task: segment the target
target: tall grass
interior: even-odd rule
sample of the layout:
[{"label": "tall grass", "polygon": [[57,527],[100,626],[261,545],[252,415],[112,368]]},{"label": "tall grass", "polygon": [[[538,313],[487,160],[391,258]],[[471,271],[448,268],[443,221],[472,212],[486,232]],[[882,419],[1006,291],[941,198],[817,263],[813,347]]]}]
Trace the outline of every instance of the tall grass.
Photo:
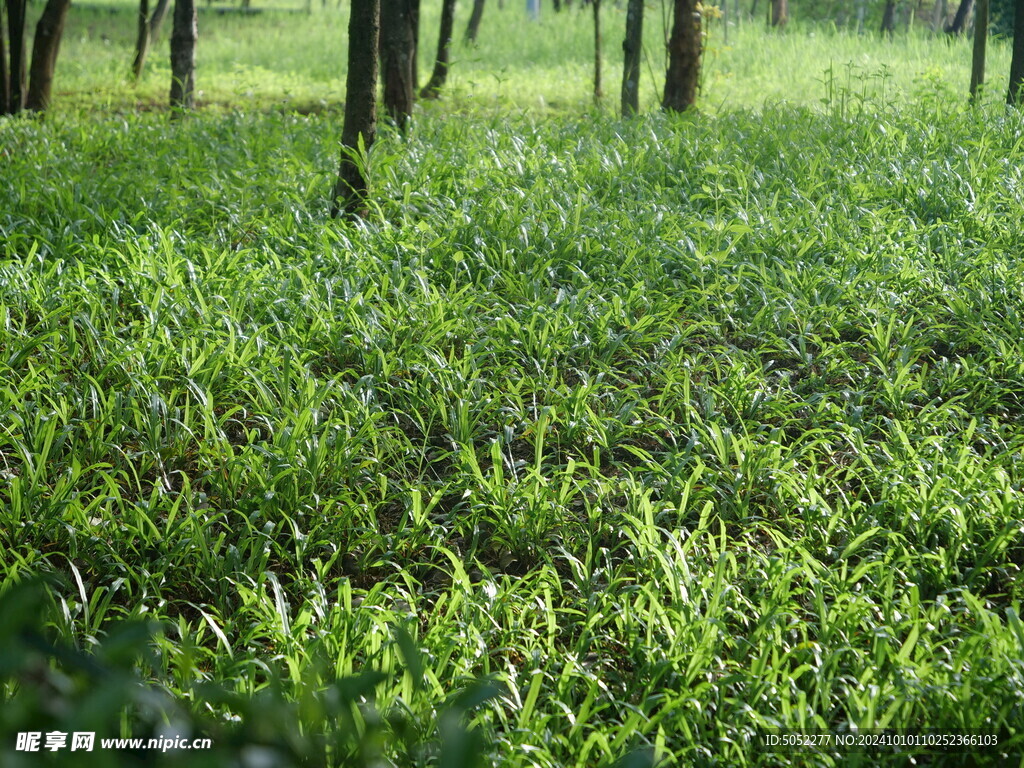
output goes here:
[{"label": "tall grass", "polygon": [[[157,621],[150,660],[136,670],[178,703],[220,721],[241,716],[249,739],[266,732],[244,695],[273,693],[300,734],[371,735],[317,754],[328,765],[362,757],[400,766],[441,763],[454,710],[482,741],[485,762],[522,766],[876,764],[884,753],[765,752],[761,735],[779,728],[837,731],[898,726],[996,735],[1000,746],[934,757],[933,763],[1003,765],[1020,760],[1024,657],[1020,610],[1024,284],[1015,224],[1021,217],[1021,116],[993,108],[966,110],[944,70],[915,86],[915,50],[927,59],[937,44],[917,38],[896,45],[841,36],[806,43],[836,53],[832,67],[793,67],[799,35],[764,38],[752,32],[708,67],[707,104],[728,55],[757,69],[763,51],[783,82],[808,84],[764,106],[754,98],[678,118],[652,113],[628,123],[575,108],[577,82],[554,67],[500,69],[503,42],[481,43],[479,65],[463,60],[449,101],[421,112],[407,138],[385,130],[373,152],[374,216],[355,226],[330,221],[325,202],[336,165],[337,116],[247,109],[242,101],[177,124],[119,101],[109,115],[56,110],[45,122],[5,120],[0,216],[0,566],[5,584],[47,574],[51,641],[87,652],[125,619]],[[147,710],[111,697],[121,708],[97,727],[137,734]],[[2,681],[7,729],[39,672]],[[493,698],[451,696],[481,678],[494,681]],[[206,87],[232,92],[231,78],[208,63]],[[484,99],[469,86],[474,65],[495,82]],[[553,21],[516,26],[519,45]],[[856,68],[842,63],[855,45],[867,52]],[[534,110],[539,93],[565,109]],[[273,80],[259,98],[280,98]],[[886,52],[905,64],[880,68]]]}]

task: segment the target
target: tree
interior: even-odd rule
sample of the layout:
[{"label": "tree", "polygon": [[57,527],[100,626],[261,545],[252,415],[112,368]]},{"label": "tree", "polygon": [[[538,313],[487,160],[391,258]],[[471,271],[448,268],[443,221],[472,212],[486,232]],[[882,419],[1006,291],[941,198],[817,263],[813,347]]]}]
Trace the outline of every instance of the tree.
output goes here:
[{"label": "tree", "polygon": [[194,53],[197,36],[197,14],[194,0],[175,0],[171,41],[171,68],[172,80],[170,92],[170,105],[174,110],[191,109],[194,103]]},{"label": "tree", "polygon": [[698,86],[701,57],[701,20],[697,8],[697,0],[674,0],[672,31],[668,41],[668,50],[669,58],[662,107],[667,111],[682,112],[695,104]]},{"label": "tree", "polygon": [[351,217],[359,214],[368,192],[366,169],[369,151],[375,139],[376,127],[376,104],[380,26],[380,0],[353,0],[348,32],[349,43],[341,159],[338,178],[334,187],[331,212],[332,218],[342,214]]},{"label": "tree", "polygon": [[955,36],[960,36],[964,30],[971,10],[973,5],[973,0],[961,0],[953,20],[949,26],[945,29],[946,33]]},{"label": "tree", "polygon": [[153,11],[152,16],[147,17],[149,0],[140,0],[140,6],[135,56],[132,68],[134,80],[138,81],[141,76],[151,43],[157,36],[169,6],[169,0],[158,0],[156,7]]},{"label": "tree", "polygon": [[1009,84],[1007,103],[1012,106],[1020,106],[1020,92],[1024,82],[1024,0],[1015,0],[1014,9],[1014,22]]},{"label": "tree", "polygon": [[601,71],[602,67],[602,43],[600,19],[600,0],[591,0],[593,14],[594,30],[594,97],[595,101],[599,101],[603,96]]},{"label": "tree", "polygon": [[628,0],[625,37],[623,44],[624,56],[624,65],[621,95],[621,110],[624,118],[639,112],[639,82],[642,47],[642,31],[644,0]]},{"label": "tree", "polygon": [[978,0],[976,10],[973,53],[972,58],[972,71],[969,91],[972,104],[977,100],[979,90],[984,83],[985,71],[986,47],[988,32],[989,8],[989,0]]},{"label": "tree", "polygon": [[485,0],[474,0],[470,18],[468,22],[464,38],[465,42],[470,43],[475,43],[476,41],[483,12]]},{"label": "tree", "polygon": [[788,0],[772,0],[771,13],[771,27],[783,28],[788,21]]},{"label": "tree", "polygon": [[895,0],[886,0],[881,25],[881,33],[886,36],[892,37],[895,29],[896,5]]},{"label": "tree", "polygon": [[414,98],[413,55],[414,37],[410,4],[409,0],[380,0],[380,52],[384,107],[389,117],[404,131],[412,111]]},{"label": "tree", "polygon": [[434,68],[430,79],[420,92],[421,98],[436,98],[446,82],[449,67],[451,38],[453,33],[455,0],[443,0],[438,47]]},{"label": "tree", "polygon": [[36,27],[32,53],[29,85],[26,102],[26,109],[42,113],[49,105],[56,62],[64,26],[71,0],[48,0]]},{"label": "tree", "polygon": [[9,64],[6,68],[3,90],[7,96],[0,108],[0,114],[14,114],[20,112],[25,103],[26,81],[26,51],[25,46],[26,8],[26,0],[6,0]]}]

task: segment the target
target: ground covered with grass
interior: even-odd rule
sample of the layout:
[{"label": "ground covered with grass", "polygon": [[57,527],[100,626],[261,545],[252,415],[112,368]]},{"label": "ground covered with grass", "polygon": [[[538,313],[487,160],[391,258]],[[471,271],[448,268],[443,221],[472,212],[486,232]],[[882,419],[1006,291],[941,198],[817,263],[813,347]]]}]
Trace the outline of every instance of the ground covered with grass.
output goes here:
[{"label": "ground covered with grass", "polygon": [[[4,583],[50,574],[48,632],[69,648],[90,649],[124,618],[161,623],[137,671],[181,706],[223,722],[241,716],[255,744],[273,730],[239,694],[272,694],[279,723],[301,724],[301,737],[346,733],[312,764],[471,765],[474,749],[499,766],[651,765],[874,765],[878,753],[764,753],[761,736],[775,728],[819,730],[894,727],[993,735],[1000,745],[931,758],[933,764],[1008,765],[1024,752],[1024,628],[1020,622],[1024,461],[1024,286],[1018,228],[1024,212],[1022,115],[997,109],[967,110],[942,87],[896,104],[835,80],[824,104],[620,120],[575,110],[559,114],[426,109],[406,138],[386,130],[374,150],[372,215],[356,225],[329,220],[326,200],[337,164],[338,116],[224,110],[171,124],[163,113],[75,114],[0,122],[0,556]],[[144,704],[97,725],[137,734]],[[3,682],[4,697],[25,692],[34,672]],[[272,744],[277,760],[302,751],[286,739]],[[478,740],[452,729],[452,711]]]}]

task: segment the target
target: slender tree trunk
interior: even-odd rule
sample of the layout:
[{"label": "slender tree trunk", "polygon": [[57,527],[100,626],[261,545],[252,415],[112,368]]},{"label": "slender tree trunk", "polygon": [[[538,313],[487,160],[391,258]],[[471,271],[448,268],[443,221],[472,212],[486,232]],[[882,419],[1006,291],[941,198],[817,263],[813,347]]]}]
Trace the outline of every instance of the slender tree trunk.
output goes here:
[{"label": "slender tree trunk", "polygon": [[150,41],[156,40],[170,4],[170,0],[158,0],[155,8],[149,22]]},{"label": "slender tree trunk", "polygon": [[553,0],[553,8],[556,13],[557,13],[561,11],[561,0]]},{"label": "slender tree trunk", "polygon": [[29,84],[26,105],[27,109],[38,112],[44,112],[49,105],[55,68],[64,26],[71,0],[48,0],[37,23],[33,46]]},{"label": "slender tree trunk", "polygon": [[331,213],[333,218],[343,213],[346,217],[358,216],[363,207],[368,193],[366,173],[369,152],[374,142],[376,129],[376,110],[380,25],[380,0],[353,0],[348,32],[348,64],[341,158],[338,178],[334,188]]},{"label": "slender tree trunk", "polygon": [[11,114],[19,113],[25,105],[26,83],[26,48],[25,44],[26,10],[26,0],[6,0],[9,48],[8,91],[9,95],[5,111]]},{"label": "slender tree trunk", "polygon": [[955,36],[960,36],[964,30],[973,4],[973,0],[961,0],[959,6],[952,22],[946,29],[946,33]]},{"label": "slender tree trunk", "polygon": [[881,33],[886,36],[892,37],[895,29],[895,0],[886,0],[881,25]]},{"label": "slender tree trunk", "polygon": [[404,131],[412,111],[414,97],[412,68],[413,32],[409,0],[381,0],[380,47],[384,107],[389,117]]},{"label": "slender tree trunk", "polygon": [[134,80],[137,82],[140,78],[150,43],[150,33],[149,0],[140,0],[137,27],[136,50],[132,68]]},{"label": "slender tree trunk", "polygon": [[969,91],[971,103],[977,102],[979,89],[984,85],[989,13],[989,0],[977,0],[972,61],[972,71]]},{"label": "slender tree trunk", "polygon": [[758,0],[752,0],[751,9],[749,14],[751,19],[756,20],[757,18],[757,14]]},{"label": "slender tree trunk", "polygon": [[788,23],[788,0],[772,0],[771,22],[771,26],[777,28],[782,28]]},{"label": "slender tree trunk", "polygon": [[483,12],[485,0],[474,0],[470,18],[468,22],[464,38],[465,42],[470,43],[475,43],[476,41]]},{"label": "slender tree trunk", "polygon": [[1007,96],[1007,103],[1012,106],[1020,106],[1021,89],[1024,84],[1024,0],[1015,0],[1014,7],[1014,26],[1008,95]]},{"label": "slender tree trunk", "polygon": [[592,4],[594,28],[594,98],[596,102],[601,100],[603,96],[602,81],[602,43],[600,9],[600,0],[592,0]]},{"label": "slender tree trunk", "polygon": [[418,54],[420,34],[420,0],[408,0],[408,5],[412,31],[411,74],[411,81],[414,99],[418,88]]},{"label": "slender tree trunk", "polygon": [[623,79],[621,93],[621,109],[623,117],[628,117],[635,114],[639,111],[639,83],[642,46],[642,31],[644,4],[644,0],[628,0],[625,37],[623,44],[624,56]]},{"label": "slender tree trunk", "polygon": [[171,68],[172,80],[170,92],[170,106],[176,110],[193,108],[194,102],[194,53],[197,36],[197,13],[194,0],[175,0],[171,41]]},{"label": "slender tree trunk", "polygon": [[665,111],[683,112],[695,104],[697,92],[701,59],[701,21],[697,8],[697,0],[674,0],[673,23],[672,30],[668,43],[669,58],[662,106]]},{"label": "slender tree trunk", "polygon": [[438,98],[441,88],[445,85],[449,68],[451,40],[453,32],[454,20],[455,0],[443,0],[439,36],[438,49],[432,76],[420,93],[421,98]]},{"label": "slender tree trunk", "polygon": [[857,22],[857,30],[859,35],[864,34],[864,29],[866,12],[867,0],[858,0],[857,13],[856,12]]},{"label": "slender tree trunk", "polygon": [[937,0],[933,6],[932,27],[933,33],[937,33],[944,28],[945,23],[948,12],[947,0]]},{"label": "slender tree trunk", "polygon": [[5,40],[6,30],[4,22],[4,6],[0,3],[0,115],[6,114],[8,110],[10,99],[10,87],[8,65]]}]

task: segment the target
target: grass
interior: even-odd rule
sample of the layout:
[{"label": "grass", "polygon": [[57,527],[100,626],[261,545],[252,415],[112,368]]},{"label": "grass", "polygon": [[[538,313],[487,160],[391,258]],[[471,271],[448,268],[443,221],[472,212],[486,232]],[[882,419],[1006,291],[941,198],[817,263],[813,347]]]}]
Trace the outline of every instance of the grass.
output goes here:
[{"label": "grass", "polygon": [[[281,79],[260,79],[258,110],[239,100],[176,124],[111,95],[109,113],[79,113],[74,92],[48,120],[0,123],[5,181],[0,190],[0,578],[9,585],[39,574],[55,579],[36,617],[8,594],[6,630],[40,621],[66,654],[132,670],[227,743],[226,717],[241,717],[244,738],[301,758],[300,737],[341,739],[305,758],[330,764],[472,765],[458,739],[480,738],[482,761],[506,766],[878,764],[874,752],[765,752],[759,739],[773,729],[923,728],[997,735],[999,747],[934,757],[933,764],[1019,764],[1022,753],[1022,404],[1021,117],[993,105],[967,110],[952,74],[966,75],[966,46],[820,35],[805,46],[818,64],[792,65],[802,35],[765,37],[746,29],[747,44],[721,53],[709,70],[704,114],[619,121],[588,106],[583,63],[556,82],[553,46],[533,70],[511,67],[501,45],[479,47],[487,97],[469,88],[473,63],[461,59],[450,99],[422,110],[408,138],[385,130],[373,153],[374,217],[354,227],[329,220],[325,202],[337,161],[338,115],[277,109],[287,77],[320,89],[309,72],[268,65]],[[96,726],[106,737],[159,729],[159,719],[123,691]],[[763,67],[793,88],[763,108],[739,73]],[[504,41],[564,46],[585,63],[585,40],[564,42],[545,18],[542,36],[524,25]],[[228,95],[237,86],[216,62],[230,59],[211,29],[205,87]],[[68,46],[60,65],[70,80],[116,70]],[[5,697],[24,704],[39,670],[25,662],[2,683]],[[107,677],[70,674],[61,694],[76,702]],[[118,641],[120,620],[155,620],[161,632]],[[264,696],[265,720],[296,728],[277,742],[248,695]],[[7,731],[33,729],[13,705],[0,710]],[[69,706],[65,720],[38,706],[55,724],[83,722],[90,708]],[[148,648],[148,657],[118,662],[114,647]],[[936,50],[961,51],[958,61],[937,62]]]}]

